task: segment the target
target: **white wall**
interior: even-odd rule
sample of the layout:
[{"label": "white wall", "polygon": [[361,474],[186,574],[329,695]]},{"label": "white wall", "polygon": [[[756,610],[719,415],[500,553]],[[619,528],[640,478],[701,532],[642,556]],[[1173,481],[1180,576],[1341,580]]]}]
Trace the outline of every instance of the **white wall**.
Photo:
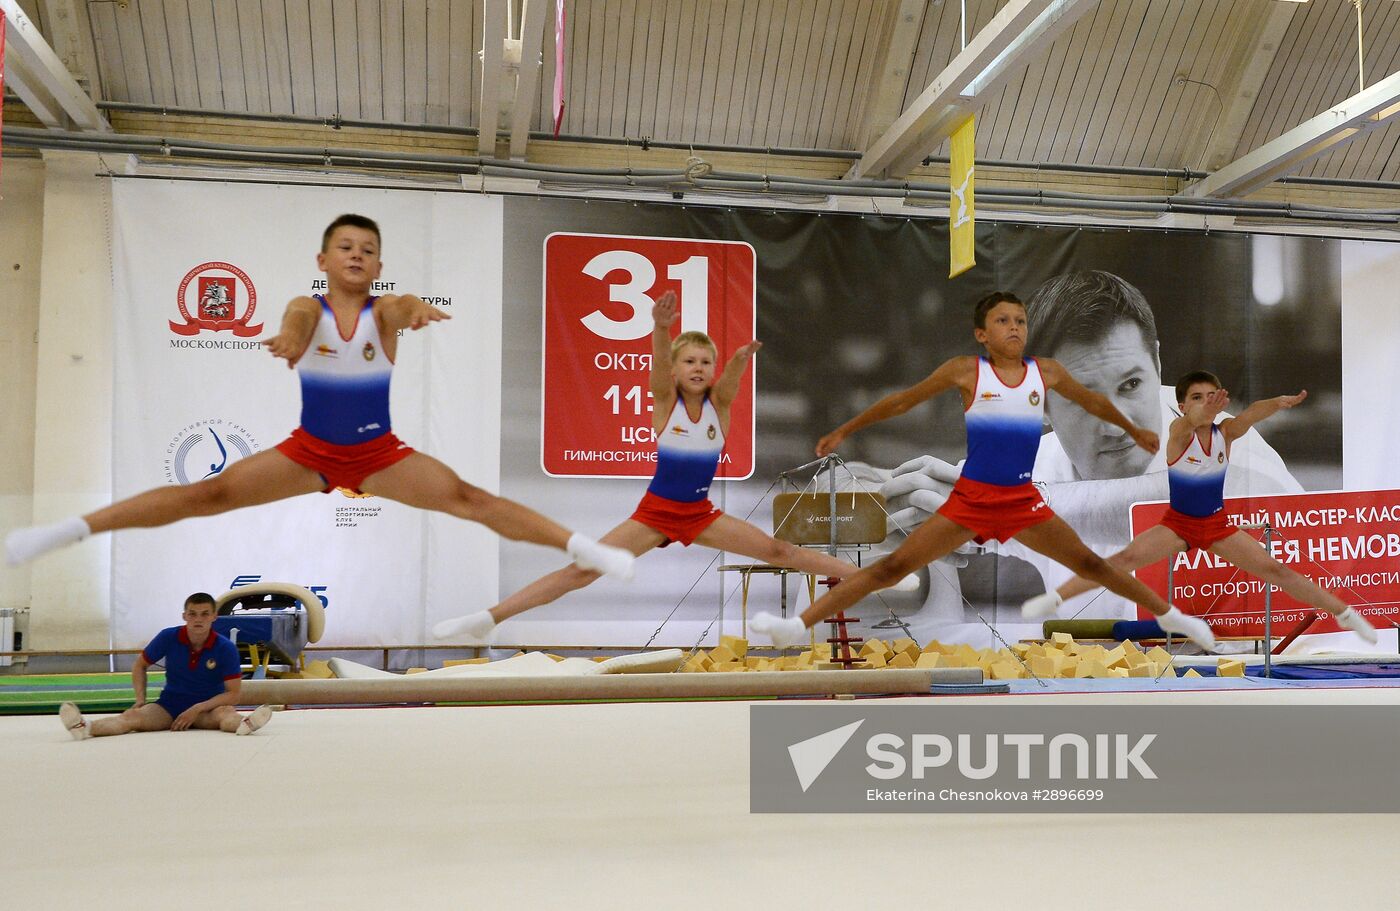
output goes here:
[{"label": "white wall", "polygon": [[1343,421],[1343,485],[1347,490],[1400,489],[1400,363],[1396,342],[1400,335],[1400,243],[1351,241],[1342,247]]},{"label": "white wall", "polygon": [[[0,529],[29,523],[32,513],[35,413],[44,180],[42,160],[8,157],[0,170],[0,391],[0,520]],[[28,606],[30,595],[30,573],[26,570],[0,569],[0,608],[20,608]]]},{"label": "white wall", "polygon": [[[33,521],[42,523],[92,511],[111,500],[112,404],[111,180],[98,174],[108,170],[100,156],[89,153],[46,151],[42,227],[43,256],[40,280],[33,470]],[[35,649],[106,648],[109,642],[110,590],[110,540],[104,536],[44,557],[29,566],[32,609],[29,645]]]}]

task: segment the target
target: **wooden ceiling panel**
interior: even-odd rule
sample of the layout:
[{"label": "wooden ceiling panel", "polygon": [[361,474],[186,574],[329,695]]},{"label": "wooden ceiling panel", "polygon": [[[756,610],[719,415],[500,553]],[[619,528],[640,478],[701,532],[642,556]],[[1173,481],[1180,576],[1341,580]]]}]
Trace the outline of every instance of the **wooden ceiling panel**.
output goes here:
[{"label": "wooden ceiling panel", "polygon": [[[854,149],[899,0],[569,0],[565,47],[565,134],[727,145]],[[470,127],[478,124],[483,0],[132,0],[88,3],[87,20],[97,52],[97,80],[102,99],[172,106]],[[979,154],[991,159],[1195,169],[1221,117],[1233,65],[1277,0],[1103,0],[988,98],[978,112]],[[1357,91],[1355,9],[1346,0],[1310,0],[1293,15],[1244,126],[1235,155],[1246,153]],[[959,0],[929,0],[907,28],[918,28],[902,96],[907,107],[960,49]],[[1400,174],[1400,133],[1388,126],[1304,167],[1302,175],[1395,180]],[[1365,6],[1368,82],[1400,68],[1400,2]],[[523,53],[543,58],[531,121],[535,130],[552,130],[555,13],[552,0],[542,44]],[[968,0],[970,38],[1009,0]],[[42,2],[20,0],[42,29],[47,28]],[[522,0],[511,0],[512,20],[519,25]]]}]

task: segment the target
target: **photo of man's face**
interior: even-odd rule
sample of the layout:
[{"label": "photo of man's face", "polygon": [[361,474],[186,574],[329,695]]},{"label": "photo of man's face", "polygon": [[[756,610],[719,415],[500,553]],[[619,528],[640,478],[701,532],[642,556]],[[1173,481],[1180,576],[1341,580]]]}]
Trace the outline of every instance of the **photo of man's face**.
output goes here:
[{"label": "photo of man's face", "polygon": [[[1118,321],[1097,341],[1068,340],[1051,354],[1084,386],[1107,397],[1131,422],[1155,432],[1161,431],[1160,379],[1152,346],[1141,327],[1127,319]],[[1134,443],[1123,430],[1099,419],[1058,395],[1051,395],[1047,403],[1047,418],[1081,479],[1102,479],[1132,477],[1144,474],[1154,456]]]}]

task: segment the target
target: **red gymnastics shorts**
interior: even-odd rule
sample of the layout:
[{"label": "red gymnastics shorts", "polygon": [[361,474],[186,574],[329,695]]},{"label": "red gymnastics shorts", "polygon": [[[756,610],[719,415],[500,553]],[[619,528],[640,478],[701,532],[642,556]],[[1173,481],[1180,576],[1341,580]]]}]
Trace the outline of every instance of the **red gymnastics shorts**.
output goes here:
[{"label": "red gymnastics shorts", "polygon": [[1186,544],[1188,550],[1195,548],[1206,550],[1213,544],[1234,534],[1239,529],[1226,521],[1226,511],[1222,509],[1207,517],[1190,516],[1169,508],[1162,518],[1161,524],[1179,536]]},{"label": "red gymnastics shorts", "polygon": [[360,487],[366,478],[403,460],[416,452],[390,432],[363,443],[348,445],[333,444],[319,439],[298,426],[290,436],[274,448],[296,463],[317,472],[326,483],[323,494],[342,487],[361,494]]},{"label": "red gymnastics shorts", "polygon": [[944,505],[938,510],[938,514],[976,533],[975,541],[980,544],[990,540],[1006,541],[1025,529],[1054,518],[1054,514],[1033,484],[1027,483],[1011,487],[997,486],[960,476]]},{"label": "red gymnastics shorts", "polygon": [[681,502],[658,496],[648,490],[630,518],[662,534],[667,539],[660,546],[665,547],[676,540],[687,547],[724,513],[716,507],[708,499],[692,502]]}]

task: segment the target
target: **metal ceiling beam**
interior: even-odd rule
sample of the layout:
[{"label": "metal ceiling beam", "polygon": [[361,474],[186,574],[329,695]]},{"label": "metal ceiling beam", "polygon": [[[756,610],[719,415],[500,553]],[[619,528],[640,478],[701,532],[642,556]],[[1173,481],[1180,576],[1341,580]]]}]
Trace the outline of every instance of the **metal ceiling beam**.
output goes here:
[{"label": "metal ceiling beam", "polygon": [[481,53],[482,72],[481,91],[478,115],[478,155],[489,158],[496,158],[496,134],[500,119],[501,95],[501,85],[504,67],[504,44],[507,33],[508,17],[508,0],[485,0],[483,12],[483,45]]},{"label": "metal ceiling beam", "polygon": [[99,82],[99,72],[87,3],[82,0],[41,0],[42,18],[46,25],[52,48],[65,67],[96,102],[102,100]]},{"label": "metal ceiling beam", "polygon": [[525,156],[530,130],[530,122],[534,116],[542,67],[542,45],[549,0],[523,0],[522,21],[520,40],[520,58],[511,122],[510,157],[516,160]]},{"label": "metal ceiling beam", "polygon": [[881,47],[872,69],[873,76],[857,140],[862,147],[866,147],[889,129],[899,114],[910,79],[921,27],[928,5],[927,0],[900,0],[884,33]]},{"label": "metal ceiling beam", "polygon": [[1397,72],[1214,172],[1208,177],[1186,188],[1183,194],[1195,197],[1223,198],[1246,195],[1296,170],[1312,159],[1337,149],[1383,124],[1388,118],[1400,112],[1400,72]]},{"label": "metal ceiling beam", "polygon": [[65,129],[71,126],[81,130],[108,132],[113,129],[49,45],[39,30],[16,0],[0,0],[0,10],[4,11],[6,22],[6,57],[7,79],[21,99],[48,128]]},{"label": "metal ceiling beam", "polygon": [[1287,2],[1274,2],[1260,9],[1253,33],[1237,47],[1229,69],[1219,88],[1222,109],[1218,121],[1209,131],[1202,143],[1202,152],[1195,160],[1203,169],[1215,171],[1231,160],[1241,140],[1249,119],[1298,6]]},{"label": "metal ceiling beam", "polygon": [[1005,81],[1096,4],[1098,0],[1011,0],[969,43],[879,138],[872,142],[847,176],[856,179],[869,176],[902,176],[918,164],[975,111],[977,99],[1002,85]]}]

